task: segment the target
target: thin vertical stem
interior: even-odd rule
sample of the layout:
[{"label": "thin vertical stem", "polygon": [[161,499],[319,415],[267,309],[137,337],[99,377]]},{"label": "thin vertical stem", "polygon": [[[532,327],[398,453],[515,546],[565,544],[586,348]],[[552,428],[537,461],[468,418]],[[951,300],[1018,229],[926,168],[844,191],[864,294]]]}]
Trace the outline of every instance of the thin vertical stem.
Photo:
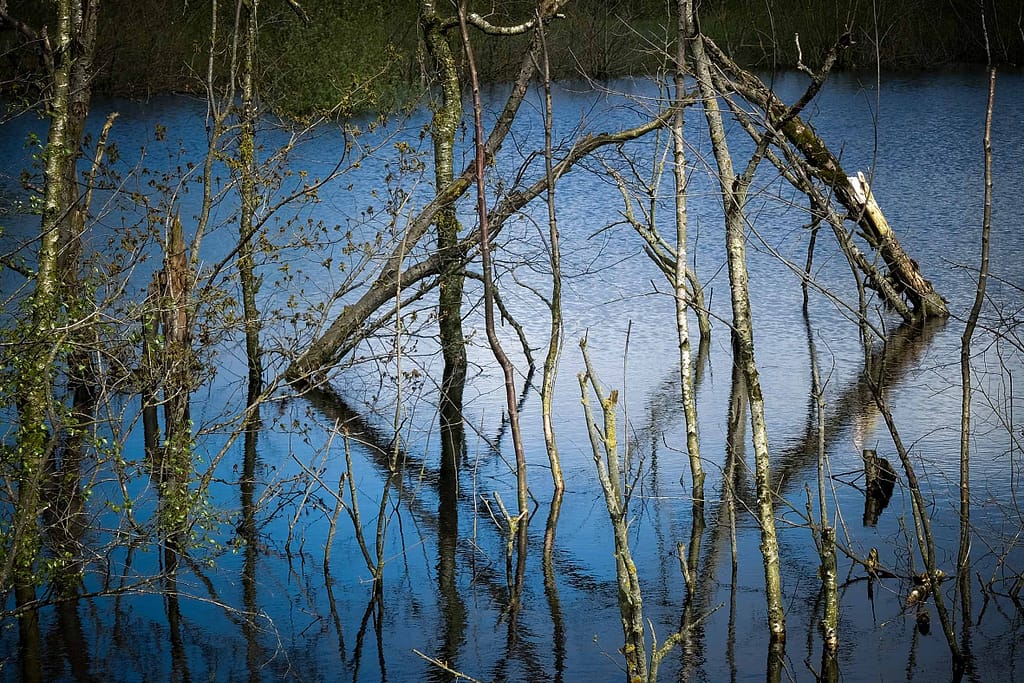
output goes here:
[{"label": "thin vertical stem", "polygon": [[958,586],[963,613],[962,619],[965,626],[970,623],[970,556],[971,546],[970,523],[970,454],[972,386],[971,381],[971,357],[972,341],[984,301],[989,271],[989,253],[992,211],[992,160],[991,131],[995,93],[996,71],[991,67],[989,77],[989,88],[986,112],[983,144],[984,150],[984,201],[980,263],[974,301],[962,333],[960,358],[962,389],[960,445],[960,471],[959,494],[960,538],[957,564]]},{"label": "thin vertical stem", "polygon": [[[466,25],[464,7],[460,6],[459,14],[460,24],[472,86],[476,164],[477,211],[479,223],[480,243],[483,277],[486,332],[492,351],[504,374],[507,404],[514,445],[516,464],[518,509],[520,520],[525,522],[528,515],[528,492],[526,476],[526,464],[520,428],[513,369],[512,363],[504,351],[496,334],[494,322],[494,288],[484,173],[486,165],[479,81],[472,47]],[[525,533],[525,523],[519,529],[520,533]]]},{"label": "thin vertical stem", "polygon": [[552,272],[552,284],[551,299],[549,303],[551,320],[548,350],[544,365],[541,392],[543,430],[552,473],[553,485],[558,496],[564,489],[564,482],[551,413],[553,394],[562,347],[563,326],[561,303],[561,260],[557,219],[555,207],[555,193],[556,177],[553,166],[553,145],[552,141],[553,113],[549,59],[543,26],[538,15],[538,27],[543,57],[543,79],[545,108],[544,123],[545,155],[545,171],[547,178],[546,200],[548,212],[549,242],[549,259]]},{"label": "thin vertical stem", "polygon": [[672,124],[673,151],[675,191],[676,246],[674,277],[675,309],[680,361],[681,390],[685,417],[689,462],[692,480],[693,514],[695,518],[703,516],[705,474],[701,463],[695,389],[693,377],[691,348],[687,310],[690,306],[686,285],[687,267],[687,206],[686,201],[687,185],[685,149],[683,132],[685,111],[682,105],[687,95],[685,82],[687,19],[685,0],[679,0],[676,69],[674,79],[675,112]]}]

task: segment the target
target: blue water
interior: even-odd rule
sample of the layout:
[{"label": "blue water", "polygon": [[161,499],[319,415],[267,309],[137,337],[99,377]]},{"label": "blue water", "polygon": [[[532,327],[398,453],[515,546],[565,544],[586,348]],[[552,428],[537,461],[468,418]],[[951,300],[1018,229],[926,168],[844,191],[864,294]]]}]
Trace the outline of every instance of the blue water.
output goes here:
[{"label": "blue water", "polygon": [[[471,373],[467,391],[467,455],[459,471],[457,521],[439,511],[437,390],[441,369],[430,295],[405,307],[402,327],[387,326],[331,375],[334,387],[362,420],[347,427],[360,519],[372,555],[388,453],[397,439],[405,464],[388,486],[383,593],[377,603],[353,526],[347,481],[327,566],[323,561],[345,460],[347,411],[279,391],[263,409],[255,462],[256,536],[238,534],[244,439],[232,417],[244,401],[245,359],[237,324],[202,356],[215,373],[193,398],[199,472],[213,468],[208,502],[199,512],[189,561],[180,563],[175,592],[152,578],[162,565],[150,535],[156,495],[143,467],[137,400],[116,398],[112,440],[123,444],[124,470],[103,459],[90,470],[92,520],[84,596],[69,609],[40,612],[46,678],[121,680],[450,680],[414,649],[479,680],[619,680],[623,668],[611,532],[580,405],[578,340],[584,335],[604,386],[620,390],[620,440],[631,461],[631,545],[652,629],[661,643],[682,624],[685,589],[676,554],[677,542],[690,544],[691,512],[672,300],[663,276],[643,253],[639,237],[622,223],[623,200],[601,164],[593,160],[561,179],[556,194],[563,257],[566,334],[553,410],[566,481],[547,584],[542,550],[552,497],[536,384],[527,388],[521,412],[533,507],[521,599],[510,609],[495,492],[512,508],[516,494],[501,375],[486,345],[478,281],[468,282],[465,311]],[[951,660],[933,607],[930,636],[915,631],[915,609],[903,609],[911,574],[922,571],[903,475],[876,528],[862,526],[861,448],[875,448],[899,468],[892,442],[861,379],[865,358],[850,311],[858,301],[849,268],[824,229],[819,236],[812,291],[807,329],[799,282],[809,236],[806,203],[765,163],[751,189],[749,259],[757,354],[769,425],[789,631],[784,676],[811,681],[820,661],[817,555],[804,519],[805,485],[817,486],[817,461],[808,333],[813,341],[825,388],[830,517],[841,518],[839,542],[859,558],[876,546],[884,565],[901,577],[876,582],[870,603],[864,573],[841,554],[840,668],[845,681],[946,678]],[[959,336],[973,296],[982,211],[982,136],[987,78],[980,70],[923,75],[840,74],[831,79],[806,116],[851,172],[862,170],[906,249],[949,302],[953,318],[917,336],[902,334],[892,315],[880,315],[890,331],[887,396],[930,505],[941,569],[956,571],[960,397]],[[430,198],[429,139],[420,136],[425,112],[349,138],[353,167],[321,190],[318,201],[293,204],[268,220],[266,241],[278,251],[260,258],[268,375],[273,378],[323,321],[356,296],[412,213]],[[727,512],[721,503],[732,380],[728,324],[730,313],[721,219],[702,113],[687,114],[690,244],[715,323],[697,393],[708,500],[691,639],[662,662],[662,680],[761,680],[768,654],[758,526],[743,506],[754,502],[752,474],[738,476],[738,572],[733,583]],[[995,185],[991,283],[974,354],[973,558],[980,581],[1005,594],[1024,567],[1015,539],[1023,523],[1014,495],[1020,474],[1019,413],[1021,247],[1024,75],[999,75],[993,131]],[[96,101],[94,126],[115,109],[118,191],[99,192],[89,244],[109,254],[107,239],[145,222],[146,212],[123,194],[136,188],[161,206],[147,180],[165,173],[186,227],[199,215],[199,186],[178,182],[205,147],[205,105],[180,96],[142,102]],[[546,208],[538,201],[504,225],[496,255],[504,301],[525,331],[539,363],[546,350],[548,311],[535,292],[548,293]],[[656,105],[657,89],[651,81],[621,81],[600,91],[590,84],[563,84],[556,93],[555,140],[567,147],[576,135],[636,125]],[[975,592],[971,644],[975,680],[1012,680],[1023,663],[1018,605],[1008,598]],[[530,155],[543,141],[538,95],[531,99],[488,177],[493,193],[510,188],[527,158],[526,181],[543,171]],[[323,176],[346,148],[339,125],[322,125],[297,147],[281,171]],[[30,160],[22,140],[42,122],[24,117],[7,123],[1,141],[4,194],[17,196],[17,175]],[[203,267],[212,268],[233,246],[233,199],[221,200],[200,250]],[[601,155],[620,170],[632,163],[645,183],[666,149],[652,136]],[[151,242],[140,236],[140,262],[124,274],[126,299],[139,301],[158,262]],[[17,630],[9,619],[0,637],[0,670],[8,681],[21,677]],[[4,253],[37,230],[37,217],[2,216]],[[519,370],[517,389],[524,391],[526,362],[511,328],[499,331]],[[263,159],[294,132],[265,121]],[[656,201],[663,232],[673,235],[668,177]],[[774,82],[785,100],[799,96],[803,77],[786,73]],[[733,123],[730,138],[738,165],[752,147]],[[285,174],[269,200],[300,188],[303,178]],[[397,142],[428,163],[424,171],[399,161]],[[109,503],[122,503],[125,482],[139,529]],[[4,271],[4,298],[18,295],[18,276]],[[457,166],[472,159],[468,132],[457,151]],[[495,87],[484,106],[494,115],[505,93]],[[458,206],[466,226],[474,225],[471,200]],[[238,296],[227,269],[222,277],[225,297]],[[427,240],[408,254],[410,261],[426,254]]]}]

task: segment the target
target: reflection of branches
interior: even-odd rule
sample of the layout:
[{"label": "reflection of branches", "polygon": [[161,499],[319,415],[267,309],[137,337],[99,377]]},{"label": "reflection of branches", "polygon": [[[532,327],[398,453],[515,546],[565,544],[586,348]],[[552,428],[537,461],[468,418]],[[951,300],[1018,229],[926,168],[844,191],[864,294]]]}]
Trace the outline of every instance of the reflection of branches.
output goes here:
[{"label": "reflection of branches", "polygon": [[[841,434],[852,425],[864,430],[879,414],[874,398],[873,385],[877,384],[880,391],[887,392],[898,384],[928,346],[935,333],[944,326],[944,320],[940,319],[913,324],[903,324],[894,330],[866,356],[864,367],[857,377],[840,390],[837,397],[828,403],[829,410],[825,416],[824,449],[830,451]],[[800,473],[816,465],[820,445],[816,419],[811,411],[806,422],[804,433],[796,442],[780,451],[773,477],[773,484],[782,492],[789,486],[799,485],[801,481]]]},{"label": "reflection of branches", "polygon": [[[398,459],[405,465],[393,473],[389,468],[394,451],[391,440],[354,410],[335,392],[323,389],[308,391],[304,396],[323,416],[334,423],[347,434],[349,441],[360,444],[382,477],[390,477],[399,503],[412,513],[418,527],[441,535],[442,520],[437,510],[427,505],[422,494],[424,483],[432,490],[440,492],[441,478],[437,470],[415,455],[401,450]],[[486,588],[494,605],[504,608],[508,600],[508,584],[492,567],[477,563],[476,548],[456,543],[456,552],[463,561],[474,565],[474,584]],[[531,641],[517,641],[516,654],[523,660],[522,667],[542,678],[545,667],[540,664],[542,657]],[[602,586],[568,562],[563,571],[567,578],[581,587],[584,591],[598,590]],[[482,524],[478,529],[482,532],[493,527]],[[457,491],[453,495],[464,501],[464,495]]]},{"label": "reflection of branches", "polygon": [[553,551],[563,492],[562,488],[556,488],[553,496],[545,529],[544,546],[542,561],[545,594],[551,614],[553,630],[552,639],[555,672],[554,679],[555,683],[561,683],[564,675],[566,648],[566,639],[565,626],[553,563]]},{"label": "reflection of branches", "polygon": [[908,452],[903,443],[887,402],[880,390],[876,390],[874,395],[878,408],[884,419],[903,467],[911,497],[914,522],[917,533],[918,546],[926,567],[926,583],[929,590],[923,595],[934,594],[934,600],[954,663],[958,667],[963,665],[960,648],[955,636],[952,622],[939,587],[945,575],[937,569],[934,541],[926,502],[922,493]]}]

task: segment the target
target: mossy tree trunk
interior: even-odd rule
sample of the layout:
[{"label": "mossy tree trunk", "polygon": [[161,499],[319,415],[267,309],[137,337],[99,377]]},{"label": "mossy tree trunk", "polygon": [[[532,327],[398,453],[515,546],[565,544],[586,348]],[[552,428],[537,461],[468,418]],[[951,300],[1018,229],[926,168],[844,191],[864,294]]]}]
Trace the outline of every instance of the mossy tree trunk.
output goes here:
[{"label": "mossy tree trunk", "polygon": [[[77,490],[77,471],[82,449],[76,435],[89,419],[91,402],[83,387],[94,378],[70,371],[67,378],[73,402],[69,408],[56,396],[58,372],[80,362],[87,350],[74,350],[82,335],[71,331],[86,304],[77,286],[81,235],[85,228],[85,211],[79,200],[77,169],[84,124],[88,112],[98,0],[58,0],[55,4],[55,30],[40,30],[34,34],[42,46],[45,79],[43,90],[49,124],[44,154],[42,216],[33,289],[28,299],[28,317],[22,335],[22,350],[14,367],[18,426],[16,458],[18,484],[8,562],[2,574],[14,585],[18,607],[32,603],[40,579],[37,562],[43,544],[39,524],[48,480],[53,474],[57,436],[72,435],[68,443],[74,451],[66,462],[69,480],[56,491],[57,495]],[[55,515],[75,514],[80,499],[70,494],[55,502]],[[14,22],[22,33],[33,34],[32,30],[9,17],[5,10],[2,23]],[[70,523],[65,519],[58,519],[57,524]]]},{"label": "mossy tree trunk", "polygon": [[[439,256],[439,292],[438,319],[441,349],[444,363],[440,395],[440,407],[443,462],[441,468],[454,472],[464,444],[464,429],[462,412],[467,363],[465,341],[462,324],[462,304],[465,276],[465,253],[459,239],[460,227],[453,201],[441,207],[434,219],[437,238],[437,252]],[[420,0],[420,20],[424,43],[431,60],[434,76],[440,87],[440,101],[435,104],[431,129],[433,142],[435,187],[438,193],[454,182],[454,144],[463,113],[460,82],[455,56],[449,43],[444,20],[438,13],[434,0]]]},{"label": "mossy tree trunk", "polygon": [[753,172],[763,151],[761,146],[742,175],[737,175],[734,171],[716,91],[712,81],[710,60],[705,52],[703,38],[698,29],[693,0],[685,0],[685,14],[687,18],[686,39],[693,60],[697,83],[703,104],[717,169],[725,216],[725,233],[734,329],[734,349],[746,383],[749,400],[755,463],[754,471],[757,501],[756,513],[761,530],[761,549],[764,569],[768,624],[773,644],[783,644],[786,635],[778,541],[775,527],[773,494],[770,475],[770,459],[763,397],[756,364],[745,246],[746,217],[745,213],[746,189],[753,177]]},{"label": "mossy tree trunk", "polygon": [[[617,413],[618,391],[614,390],[606,394],[590,364],[586,343],[584,338],[580,343],[586,370],[578,376],[581,392],[581,398],[599,481],[601,485],[613,531],[617,584],[617,597],[624,639],[623,653],[626,665],[627,681],[648,681],[648,669],[642,596],[637,570],[631,554],[628,530],[628,497],[623,491],[617,439]],[[592,390],[600,405],[602,418],[600,426],[594,416],[588,398]]]},{"label": "mossy tree trunk", "polygon": [[249,0],[245,5],[244,57],[241,64],[241,103],[238,160],[240,175],[241,212],[239,223],[238,266],[242,297],[248,377],[248,395],[252,401],[262,392],[263,368],[260,344],[260,317],[256,301],[261,281],[255,271],[255,216],[257,208],[256,129],[258,117],[258,106],[255,87],[256,52],[258,36],[258,18],[259,0]]}]

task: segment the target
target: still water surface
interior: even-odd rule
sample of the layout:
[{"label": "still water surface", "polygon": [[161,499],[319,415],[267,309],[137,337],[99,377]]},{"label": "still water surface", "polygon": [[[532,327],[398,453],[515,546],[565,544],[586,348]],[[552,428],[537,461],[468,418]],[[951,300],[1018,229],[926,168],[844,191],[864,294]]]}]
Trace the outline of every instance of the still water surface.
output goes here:
[{"label": "still water surface", "polygon": [[[457,504],[441,505],[435,387],[440,370],[426,299],[410,310],[401,370],[421,373],[404,387],[397,416],[404,467],[389,483],[383,594],[374,601],[369,574],[347,514],[340,515],[328,564],[323,559],[346,450],[333,425],[346,421],[363,528],[373,542],[395,419],[394,359],[344,368],[334,382],[345,403],[284,397],[263,408],[264,428],[253,441],[256,486],[239,486],[245,464],[243,438],[231,444],[213,482],[209,546],[179,568],[175,593],[151,585],[114,597],[89,598],[42,613],[45,676],[65,680],[451,680],[414,649],[480,680],[622,680],[623,674],[611,533],[583,419],[576,373],[583,367],[576,341],[585,335],[604,384],[619,389],[634,479],[630,538],[652,630],[661,642],[682,625],[686,588],[679,570],[677,543],[691,544],[691,514],[672,302],[662,277],[621,219],[622,199],[598,163],[567,175],[556,191],[564,259],[566,338],[554,408],[567,489],[557,514],[552,562],[544,562],[545,529],[554,512],[536,389],[526,386],[521,410],[534,503],[521,604],[509,608],[503,535],[492,518],[495,491],[513,505],[512,449],[503,417],[501,379],[485,343],[480,306],[467,306],[466,330],[471,332],[467,456],[459,473]],[[930,503],[940,566],[952,574],[956,564],[960,322],[972,302],[982,208],[982,135],[987,78],[979,71],[922,75],[885,74],[878,89],[871,76],[837,75],[807,115],[849,171],[864,170],[905,247],[948,301],[954,318],[915,332],[886,317],[888,398]],[[857,303],[849,267],[822,232],[814,264],[815,282],[840,301],[813,291],[805,318],[799,280],[809,235],[802,200],[765,167],[751,191],[750,268],[757,352],[770,432],[789,633],[783,677],[812,681],[820,663],[818,559],[804,515],[806,485],[816,486],[817,445],[810,362],[813,347],[825,385],[831,515],[841,514],[840,542],[859,557],[878,547],[883,565],[902,577],[921,571],[903,476],[876,526],[863,526],[862,447],[898,462],[863,375],[865,357],[848,307]],[[762,680],[768,651],[757,524],[742,508],[754,501],[752,475],[738,476],[737,571],[732,573],[728,516],[721,502],[731,404],[742,396],[734,385],[728,334],[729,299],[721,223],[700,112],[691,111],[687,121],[690,150],[690,247],[717,322],[699,375],[698,406],[708,499],[691,638],[662,662],[661,680]],[[992,282],[975,353],[974,570],[983,582],[1024,572],[1024,554],[1014,544],[1023,524],[1015,496],[1020,469],[1020,340],[1024,187],[1024,75],[1000,75],[993,132],[995,185]],[[949,653],[933,612],[930,635],[919,632],[915,610],[903,608],[910,582],[896,577],[868,585],[863,570],[841,556],[840,670],[846,681],[934,680],[949,677]],[[203,104],[183,98],[159,98],[146,103],[96,102],[97,126],[113,107],[122,111],[115,132],[126,169],[149,144],[147,163],[169,169],[202,153]],[[543,357],[549,314],[529,288],[549,291],[543,266],[508,268],[525,257],[544,264],[544,208],[540,205],[506,225],[498,255],[505,300],[528,334],[536,359]],[[556,138],[634,125],[658,93],[651,82],[612,83],[609,93],[565,85],[556,98]],[[1024,663],[1020,607],[1008,598],[986,599],[977,591],[969,646],[974,680],[1013,680]],[[361,231],[383,228],[364,209],[378,202],[393,154],[389,146],[324,190],[321,203],[299,209],[301,219],[322,219]],[[236,410],[244,398],[244,352],[227,344],[218,357],[219,377],[195,396],[197,425]],[[160,571],[159,552],[143,547],[110,555],[110,576],[92,569],[85,587],[92,592]],[[536,106],[525,112],[492,177],[510,183],[525,154],[538,147],[542,132]],[[334,163],[343,144],[336,129],[326,127],[289,162],[316,175]],[[292,268],[307,270],[306,300],[320,298],[336,284],[315,268],[324,256],[347,257],[337,253],[288,255]],[[16,120],[0,142],[11,173],[24,161],[23,134],[39,122]],[[7,680],[19,679],[17,628],[0,632],[0,669]],[[264,271],[263,310],[272,311],[292,293],[272,263]],[[423,150],[421,111],[406,124],[375,131]],[[647,165],[662,152],[650,139],[626,147],[628,158]],[[295,332],[284,320],[267,321],[268,347]],[[197,444],[207,463],[226,442],[214,433]],[[799,94],[800,78],[782,75],[775,84],[788,100]],[[214,263],[232,238],[211,236],[205,259]],[[428,184],[402,180],[416,204],[426,200]],[[248,501],[255,501],[255,534],[240,524]],[[127,439],[126,459],[141,458],[141,434]],[[11,217],[8,224],[30,236],[34,218]],[[737,129],[732,139],[738,161],[751,147]],[[121,216],[113,208],[97,229],[117,230]],[[155,125],[167,126],[172,143],[152,144]],[[386,339],[356,352],[366,358],[391,343]],[[466,301],[477,301],[480,289],[471,281]],[[97,529],[90,539],[102,547],[109,539]],[[507,325],[506,348],[519,348]],[[312,468],[326,489],[308,480]],[[284,361],[270,353],[274,372]]]}]

